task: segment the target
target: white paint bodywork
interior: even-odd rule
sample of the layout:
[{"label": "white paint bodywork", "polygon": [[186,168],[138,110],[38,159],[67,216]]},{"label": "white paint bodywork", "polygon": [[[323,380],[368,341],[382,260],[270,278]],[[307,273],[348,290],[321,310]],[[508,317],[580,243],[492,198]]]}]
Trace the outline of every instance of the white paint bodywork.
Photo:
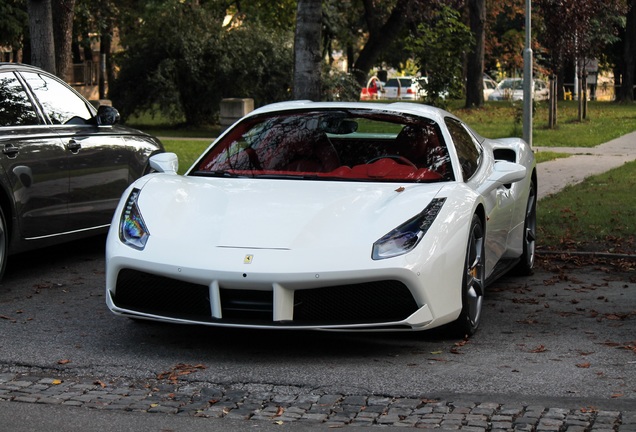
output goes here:
[{"label": "white paint bodywork", "polygon": [[[347,329],[406,328],[421,330],[451,322],[458,317],[462,306],[461,292],[469,224],[474,214],[483,214],[486,231],[486,274],[490,276],[499,260],[518,258],[522,252],[523,228],[533,156],[527,145],[520,139],[481,141],[483,153],[480,169],[469,181],[426,183],[390,183],[269,179],[195,177],[164,173],[151,174],[139,180],[126,191],[115,214],[107,242],[106,294],[108,307],[115,313],[127,316],[190,324],[211,324],[132,311],[116,307],[113,301],[118,273],[123,269],[131,269],[208,286],[213,318],[222,318],[219,288],[274,291],[272,326],[219,322],[213,324],[240,327]],[[368,282],[387,279],[399,280],[408,287],[420,309],[401,322],[340,325],[292,325],[295,290]],[[424,209],[432,199],[442,197],[447,199],[431,227],[417,247],[406,255],[374,261],[371,256],[374,242]],[[144,250],[133,249],[120,241],[118,230],[121,213],[132,188],[141,189],[138,205],[151,235]],[[518,163],[527,167],[527,177],[507,187],[490,181],[497,176],[493,148],[515,151]],[[433,117],[441,126],[447,142],[452,142],[442,118],[449,114],[430,107],[408,104],[391,104],[388,108]],[[295,102],[255,111],[289,109],[306,103]],[[455,152],[450,147],[457,178],[461,178]]]}]

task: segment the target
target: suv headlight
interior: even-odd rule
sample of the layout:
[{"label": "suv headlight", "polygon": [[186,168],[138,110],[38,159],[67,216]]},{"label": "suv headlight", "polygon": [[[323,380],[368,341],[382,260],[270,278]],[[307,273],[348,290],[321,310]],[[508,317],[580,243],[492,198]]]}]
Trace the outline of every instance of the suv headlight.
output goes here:
[{"label": "suv headlight", "polygon": [[143,250],[148,240],[150,234],[143,219],[137,204],[137,201],[140,193],[140,189],[133,189],[128,198],[120,220],[119,233],[120,240],[125,244],[137,250]]},{"label": "suv headlight", "polygon": [[406,253],[414,249],[424,236],[441,210],[446,198],[435,198],[431,202],[422,212],[404,223],[387,234],[375,242],[373,246],[372,259],[379,260],[398,256]]}]

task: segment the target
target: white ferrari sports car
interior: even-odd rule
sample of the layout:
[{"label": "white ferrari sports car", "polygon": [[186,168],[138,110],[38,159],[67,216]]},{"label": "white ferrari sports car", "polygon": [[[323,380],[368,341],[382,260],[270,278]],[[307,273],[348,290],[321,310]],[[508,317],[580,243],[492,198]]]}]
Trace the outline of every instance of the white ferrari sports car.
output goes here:
[{"label": "white ferrari sports car", "polygon": [[344,330],[423,330],[445,325],[459,336],[472,335],[480,323],[485,286],[511,268],[524,275],[532,271],[535,251],[537,180],[533,151],[519,138],[485,139],[447,111],[419,104],[333,103],[295,101],[269,105],[251,112],[218,137],[184,175],[177,175],[177,156],[168,152],[150,158],[155,171],[134,182],[123,195],[109,232],[106,259],[106,300],[110,311],[122,316],[175,323],[250,328]]}]

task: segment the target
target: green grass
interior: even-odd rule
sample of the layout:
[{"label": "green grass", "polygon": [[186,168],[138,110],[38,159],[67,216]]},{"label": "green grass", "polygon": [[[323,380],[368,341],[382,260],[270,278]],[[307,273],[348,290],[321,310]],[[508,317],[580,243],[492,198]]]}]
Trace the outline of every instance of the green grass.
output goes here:
[{"label": "green grass", "polygon": [[535,152],[535,159],[537,163],[539,163],[557,159],[561,158],[565,158],[570,156],[573,154],[567,153],[548,151],[541,151],[539,152]]},{"label": "green grass", "polygon": [[[636,193],[636,161],[602,175],[591,177],[579,185],[571,186],[561,192],[542,199],[538,206],[539,249],[634,253],[636,230]],[[558,123],[555,129],[547,129],[547,103],[538,103],[534,114],[533,135],[533,146],[553,147],[555,151],[542,151],[535,153],[538,163],[571,155],[558,151],[558,147],[592,147],[636,130],[636,104],[621,105],[609,102],[590,102],[588,106],[588,119],[581,122],[577,121],[578,112],[577,101],[560,101],[558,109]],[[132,125],[162,138],[167,151],[179,154],[179,172],[183,173],[220,132],[220,127],[184,128],[177,123],[139,117],[128,122]],[[507,102],[487,103],[483,109],[463,110],[461,101],[451,101],[448,109],[460,117],[482,135],[492,138],[511,136],[521,136],[522,127],[519,121],[520,105]]]},{"label": "green grass", "polygon": [[[555,129],[548,129],[548,107],[546,102],[537,103],[533,121],[533,146],[558,147],[592,147],[636,130],[636,104],[617,104],[609,102],[589,102],[587,119],[578,122],[578,101],[560,101],[558,105],[557,118],[557,125]],[[450,105],[449,110],[461,118],[479,133],[486,137],[495,138],[510,136],[522,136],[522,127],[520,116],[521,104],[508,102],[488,102],[484,108],[469,110],[462,109],[458,101]]]},{"label": "green grass", "polygon": [[179,160],[179,167],[178,174],[184,174],[185,172],[211,143],[211,140],[188,140],[180,139],[182,140],[161,139],[166,151],[177,153]]},{"label": "green grass", "polygon": [[563,191],[540,200],[538,207],[538,242],[544,249],[572,250],[602,252],[634,253],[636,230],[636,194],[636,162],[631,162],[603,174],[591,177],[582,183],[566,187]]}]

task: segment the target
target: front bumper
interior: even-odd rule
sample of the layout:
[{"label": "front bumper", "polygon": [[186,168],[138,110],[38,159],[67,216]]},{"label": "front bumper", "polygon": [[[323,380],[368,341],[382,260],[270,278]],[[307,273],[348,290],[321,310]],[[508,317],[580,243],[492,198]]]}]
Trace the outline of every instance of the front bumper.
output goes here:
[{"label": "front bumper", "polygon": [[186,324],[251,328],[350,330],[423,330],[435,322],[428,304],[419,304],[405,283],[396,279],[373,278],[368,276],[335,284],[303,281],[301,276],[296,282],[290,280],[278,283],[237,286],[214,280],[208,285],[197,282],[189,282],[169,276],[124,268],[117,273],[115,291],[107,290],[107,304],[110,310],[116,314],[136,318]]}]

